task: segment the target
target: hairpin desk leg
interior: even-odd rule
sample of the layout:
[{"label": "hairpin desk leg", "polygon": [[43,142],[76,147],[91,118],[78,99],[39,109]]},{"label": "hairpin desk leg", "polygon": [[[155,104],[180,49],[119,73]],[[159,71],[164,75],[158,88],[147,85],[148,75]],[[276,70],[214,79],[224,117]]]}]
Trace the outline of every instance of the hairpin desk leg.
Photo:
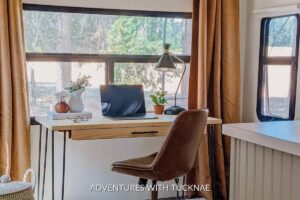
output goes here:
[{"label": "hairpin desk leg", "polygon": [[37,200],[41,199],[39,198],[40,196],[40,176],[41,160],[41,148],[42,134],[43,126],[41,125],[40,124],[39,140],[38,158],[38,173],[37,188]]},{"label": "hairpin desk leg", "polygon": [[48,127],[46,130],[45,148],[44,159],[44,166],[43,177],[42,192],[42,200],[44,199],[44,191],[45,187],[44,189],[45,183],[46,168],[47,160],[47,152],[48,136]]},{"label": "hairpin desk leg", "polygon": [[55,180],[54,179],[55,174],[54,167],[54,138],[55,140],[54,135],[54,131],[52,131],[52,200],[54,200],[55,191],[54,184]]},{"label": "hairpin desk leg", "polygon": [[208,131],[209,151],[209,162],[210,166],[211,180],[211,187],[213,199],[217,198],[216,197],[216,192],[215,194],[216,186],[215,184],[216,182],[215,178],[216,180],[215,158],[215,150],[216,146],[215,141],[215,129],[214,125],[208,125]]},{"label": "hairpin desk leg", "polygon": [[63,150],[63,166],[62,181],[62,195],[61,199],[63,200],[64,198],[64,187],[65,183],[64,185],[65,179],[65,162],[66,146],[66,142],[67,134],[70,132],[68,131],[64,131],[64,135]]}]

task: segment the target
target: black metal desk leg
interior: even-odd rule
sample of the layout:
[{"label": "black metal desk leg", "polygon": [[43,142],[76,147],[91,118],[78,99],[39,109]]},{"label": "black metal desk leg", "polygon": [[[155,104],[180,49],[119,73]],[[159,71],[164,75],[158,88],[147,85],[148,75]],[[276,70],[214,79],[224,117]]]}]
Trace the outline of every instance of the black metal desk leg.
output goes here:
[{"label": "black metal desk leg", "polygon": [[55,140],[54,135],[54,131],[52,131],[52,200],[54,200],[55,191],[54,186],[54,180],[55,182],[54,177],[55,173],[54,168],[54,138]]},{"label": "black metal desk leg", "polygon": [[64,135],[63,150],[63,166],[62,181],[62,195],[61,199],[64,200],[64,187],[65,183],[64,185],[65,179],[65,161],[66,147],[66,143],[67,133],[69,133],[69,131],[64,131]]},{"label": "black metal desk leg", "polygon": [[46,130],[45,148],[44,159],[44,165],[43,178],[42,193],[42,200],[44,199],[45,180],[46,169],[47,159],[47,152],[48,136],[48,127]]},{"label": "black metal desk leg", "polygon": [[39,140],[38,158],[38,175],[37,179],[38,177],[37,184],[37,199],[39,200],[40,198],[39,199],[40,195],[40,176],[41,160],[41,149],[42,133],[42,129],[43,131],[42,127],[43,129],[42,125],[40,125]]},{"label": "black metal desk leg", "polygon": [[211,186],[213,199],[216,199],[216,179],[215,156],[215,150],[216,146],[215,141],[215,134],[214,125],[209,125],[208,128],[209,128],[208,133],[209,131],[209,162],[210,166],[211,180]]}]

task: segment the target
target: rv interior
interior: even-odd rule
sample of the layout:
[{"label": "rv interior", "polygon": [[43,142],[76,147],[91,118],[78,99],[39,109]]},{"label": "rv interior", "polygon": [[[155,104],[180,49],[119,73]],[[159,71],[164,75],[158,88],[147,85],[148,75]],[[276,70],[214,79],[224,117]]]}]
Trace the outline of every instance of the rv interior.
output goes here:
[{"label": "rv interior", "polygon": [[296,0],[0,0],[0,200],[191,200],[300,200],[300,106],[299,55],[300,31],[300,1]]}]

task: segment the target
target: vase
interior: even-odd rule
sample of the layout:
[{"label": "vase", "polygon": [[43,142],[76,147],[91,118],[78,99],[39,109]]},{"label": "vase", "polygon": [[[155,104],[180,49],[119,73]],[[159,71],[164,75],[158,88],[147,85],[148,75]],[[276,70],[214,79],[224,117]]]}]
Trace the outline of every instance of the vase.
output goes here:
[{"label": "vase", "polygon": [[157,114],[163,114],[164,110],[164,105],[155,105],[153,106],[154,110],[154,113]]},{"label": "vase", "polygon": [[55,106],[55,111],[58,113],[67,113],[69,110],[69,106],[64,100],[60,100]]},{"label": "vase", "polygon": [[83,88],[80,89],[72,92],[71,93],[69,103],[70,112],[75,113],[79,113],[83,111],[84,109],[84,105],[82,95],[85,89]]}]

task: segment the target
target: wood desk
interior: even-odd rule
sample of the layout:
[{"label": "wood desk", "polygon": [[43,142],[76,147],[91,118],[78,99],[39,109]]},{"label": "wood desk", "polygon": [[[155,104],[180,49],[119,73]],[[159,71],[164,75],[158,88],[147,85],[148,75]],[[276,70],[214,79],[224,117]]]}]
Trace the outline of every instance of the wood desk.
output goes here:
[{"label": "wood desk", "polygon": [[[131,120],[113,120],[108,118],[102,117],[92,119],[87,122],[75,123],[70,120],[51,120],[46,117],[37,117],[36,120],[39,123],[50,130],[55,131],[61,131],[59,132],[69,131],[69,138],[73,140],[84,140],[107,139],[126,138],[141,137],[145,137],[166,136],[170,127],[175,119],[176,116],[168,115],[162,115],[157,119]],[[213,118],[208,118],[207,125],[217,124],[221,124],[223,122],[219,119]]]},{"label": "wood desk", "polygon": [[[38,200],[40,195],[40,171],[41,149],[42,127],[45,127],[46,131],[45,152],[44,158],[47,158],[47,146],[49,129],[52,133],[52,196],[54,196],[54,133],[64,134],[63,153],[63,166],[62,189],[61,199],[64,199],[64,191],[65,169],[65,161],[66,139],[67,137],[72,140],[85,140],[108,139],[126,138],[147,137],[159,137],[167,135],[170,128],[176,117],[171,115],[160,115],[158,119],[130,120],[114,120],[103,117],[93,118],[86,122],[76,123],[70,120],[51,120],[46,117],[36,117],[36,121],[40,124],[39,148],[38,169]],[[207,125],[221,124],[222,120],[214,118],[208,118]],[[44,159],[44,169],[42,191],[42,198],[43,200],[45,177],[46,159]]]}]

